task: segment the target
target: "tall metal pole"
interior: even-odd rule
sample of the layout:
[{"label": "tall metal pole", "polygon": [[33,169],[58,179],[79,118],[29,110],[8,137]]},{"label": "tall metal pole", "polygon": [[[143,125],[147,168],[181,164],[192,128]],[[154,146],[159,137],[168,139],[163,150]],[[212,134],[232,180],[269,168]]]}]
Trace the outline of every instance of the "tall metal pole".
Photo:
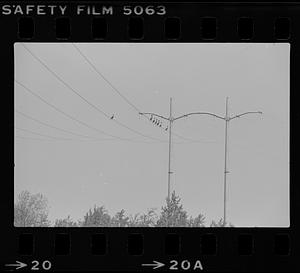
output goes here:
[{"label": "tall metal pole", "polygon": [[227,96],[226,101],[226,108],[225,117],[213,113],[207,112],[193,112],[184,114],[180,116],[174,117],[172,115],[172,98],[170,98],[170,117],[166,117],[152,112],[140,112],[141,115],[148,115],[163,119],[169,122],[169,155],[168,178],[168,200],[170,197],[170,191],[171,173],[172,175],[171,168],[171,155],[172,133],[172,126],[173,122],[177,121],[177,120],[185,118],[192,115],[208,115],[225,121],[225,152],[224,175],[224,212],[223,216],[224,224],[226,224],[226,205],[227,199],[226,201],[227,185],[227,173],[229,172],[227,168],[228,152],[228,132],[229,122],[234,119],[239,118],[246,115],[253,114],[262,114],[262,111],[250,111],[238,114],[234,116],[229,117],[228,103],[229,99]]},{"label": "tall metal pole", "polygon": [[170,192],[171,174],[171,157],[172,139],[172,125],[173,121],[172,112],[172,98],[170,98],[170,106],[169,123],[169,150],[168,167],[168,200],[170,200]]},{"label": "tall metal pole", "polygon": [[225,123],[225,152],[224,169],[224,210],[223,217],[224,225],[226,225],[226,199],[227,181],[227,172],[228,174],[227,165],[227,156],[228,146],[227,148],[228,142],[228,125],[230,118],[229,120],[228,107],[228,97],[226,97]]}]

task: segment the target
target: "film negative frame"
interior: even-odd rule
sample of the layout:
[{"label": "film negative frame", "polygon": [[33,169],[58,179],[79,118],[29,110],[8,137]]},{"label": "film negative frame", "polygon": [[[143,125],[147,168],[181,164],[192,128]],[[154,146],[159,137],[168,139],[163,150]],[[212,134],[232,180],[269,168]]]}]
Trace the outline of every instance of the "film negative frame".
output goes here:
[{"label": "film negative frame", "polygon": [[[297,106],[297,93],[300,88],[300,80],[298,76],[300,69],[300,27],[300,4],[291,2],[274,2],[254,3],[224,2],[220,3],[167,1],[151,2],[110,1],[100,2],[81,1],[81,5],[104,5],[113,7],[113,15],[100,15],[106,22],[107,28],[93,35],[92,23],[94,15],[76,15],[77,2],[51,1],[19,1],[5,1],[0,4],[2,11],[4,5],[16,6],[37,5],[61,5],[68,6],[63,16],[57,12],[38,15],[36,9],[29,14],[0,14],[2,30],[1,50],[2,54],[2,76],[4,103],[8,105],[4,115],[9,120],[8,131],[8,161],[5,165],[6,179],[3,175],[1,206],[1,267],[3,271],[13,270],[26,271],[38,270],[45,271],[210,271],[238,271],[295,272],[300,270],[298,258],[300,254],[299,215],[299,189],[296,154],[299,150],[297,125],[299,117]],[[14,42],[153,42],[186,42],[213,43],[229,42],[236,43],[287,42],[291,44],[290,59],[290,228],[282,228],[114,228],[17,228],[13,226],[14,174],[14,129]],[[145,14],[146,6],[154,6],[156,14]],[[134,11],[136,6],[144,7],[142,13]],[[124,6],[128,11],[128,15],[124,14]]]}]

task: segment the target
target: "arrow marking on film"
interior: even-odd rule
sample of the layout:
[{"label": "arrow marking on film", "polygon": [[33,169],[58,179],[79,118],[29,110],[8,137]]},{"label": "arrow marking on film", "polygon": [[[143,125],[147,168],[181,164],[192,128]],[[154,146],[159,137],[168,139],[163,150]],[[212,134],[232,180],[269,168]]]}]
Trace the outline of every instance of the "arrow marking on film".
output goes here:
[{"label": "arrow marking on film", "polygon": [[19,261],[16,261],[16,264],[5,264],[5,266],[15,266],[16,268],[17,271],[19,269],[27,266],[28,265],[24,263]]},{"label": "arrow marking on film", "polygon": [[156,269],[164,266],[165,264],[162,263],[157,261],[153,261],[153,264],[142,264],[142,266],[153,266],[153,269]]}]

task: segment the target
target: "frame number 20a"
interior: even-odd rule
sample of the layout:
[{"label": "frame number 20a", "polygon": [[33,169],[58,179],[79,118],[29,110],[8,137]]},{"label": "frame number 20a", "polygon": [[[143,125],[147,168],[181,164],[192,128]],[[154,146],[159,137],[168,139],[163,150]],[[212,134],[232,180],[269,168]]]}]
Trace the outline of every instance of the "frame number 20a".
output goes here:
[{"label": "frame number 20a", "polygon": [[169,270],[203,270],[203,268],[200,260],[194,261],[196,262],[191,262],[188,260],[184,260],[180,262],[179,262],[176,260],[171,260]]},{"label": "frame number 20a", "polygon": [[164,267],[169,270],[175,271],[178,270],[182,271],[182,270],[186,271],[191,270],[196,271],[203,270],[203,268],[202,264],[200,260],[193,261],[185,260],[180,261],[174,260],[170,260],[167,264],[154,260],[153,259],[152,263],[145,263],[141,265],[144,266],[152,268],[153,270]]}]

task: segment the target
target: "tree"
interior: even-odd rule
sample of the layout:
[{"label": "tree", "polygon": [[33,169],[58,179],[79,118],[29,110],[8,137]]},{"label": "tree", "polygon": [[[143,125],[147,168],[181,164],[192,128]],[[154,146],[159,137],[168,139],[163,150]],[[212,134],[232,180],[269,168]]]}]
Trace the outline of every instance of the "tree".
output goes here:
[{"label": "tree", "polygon": [[212,221],[210,225],[210,227],[224,227],[225,225],[225,224],[222,218],[217,222],[213,220]]},{"label": "tree", "polygon": [[70,215],[68,215],[67,218],[61,219],[56,219],[55,222],[54,227],[76,227],[79,225],[71,219]]},{"label": "tree", "polygon": [[129,216],[128,225],[130,227],[135,227],[139,226],[139,219],[140,215],[141,214],[137,213],[133,215],[131,215]]},{"label": "tree", "polygon": [[111,218],[109,214],[107,212],[104,206],[99,206],[101,207],[94,206],[93,212],[90,208],[89,210],[84,217],[83,221],[81,222],[81,226],[88,227],[106,227],[110,226]]},{"label": "tree", "polygon": [[129,217],[128,226],[133,227],[154,227],[156,224],[157,219],[157,215],[154,208],[150,208],[146,213],[140,214],[138,213],[133,216],[131,216]]},{"label": "tree", "polygon": [[129,225],[129,217],[125,216],[125,211],[123,208],[122,210],[116,213],[113,217],[111,221],[111,225],[113,226],[120,227],[125,227]]},{"label": "tree", "polygon": [[190,217],[188,221],[188,226],[191,227],[204,227],[205,219],[204,215],[200,214],[198,216],[194,218]]},{"label": "tree", "polygon": [[14,226],[19,227],[46,227],[50,225],[50,221],[48,219],[48,201],[46,197],[39,193],[31,195],[29,191],[23,191],[17,196],[17,201],[14,205]]},{"label": "tree", "polygon": [[152,209],[148,209],[147,213],[140,215],[139,220],[139,226],[144,227],[154,227],[156,225],[157,219],[157,215],[154,208],[150,208]]},{"label": "tree", "polygon": [[183,227],[188,226],[187,212],[183,209],[183,205],[179,203],[181,200],[179,196],[176,196],[175,191],[173,191],[170,199],[166,197],[166,206],[163,206],[162,209],[160,217],[157,222],[157,226],[162,227]]},{"label": "tree", "polygon": [[230,223],[226,222],[225,223],[222,217],[218,222],[215,222],[214,220],[211,222],[210,227],[234,227],[234,225]]}]

